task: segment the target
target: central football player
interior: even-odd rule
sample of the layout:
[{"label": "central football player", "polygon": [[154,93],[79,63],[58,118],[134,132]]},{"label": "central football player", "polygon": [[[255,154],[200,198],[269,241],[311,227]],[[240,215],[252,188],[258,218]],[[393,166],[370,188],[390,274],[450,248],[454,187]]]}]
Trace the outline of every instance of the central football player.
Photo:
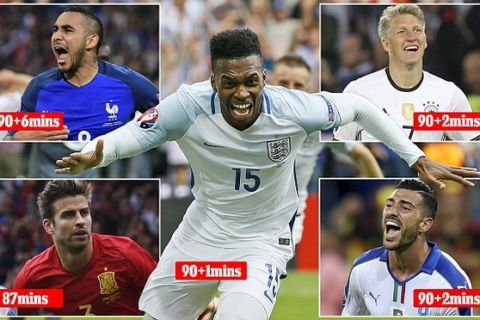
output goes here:
[{"label": "central football player", "polygon": [[440,250],[436,244],[426,240],[426,234],[432,227],[437,209],[437,201],[434,193],[427,185],[417,180],[402,180],[396,187],[391,196],[386,199],[382,217],[383,237],[383,247],[375,248],[360,255],[355,261],[345,288],[345,304],[342,315],[408,316],[447,316],[472,315],[472,308],[444,307],[429,307],[418,308],[414,306],[414,289],[445,289],[472,288],[469,278],[451,256]]},{"label": "central football player", "polygon": [[[461,168],[446,167],[431,161],[397,129],[390,119],[365,99],[353,95],[322,93],[314,94],[266,85],[258,35],[248,29],[220,32],[212,38],[210,44],[213,74],[210,80],[190,85],[183,85],[150,112],[159,115],[154,124],[145,128],[142,118],[108,134],[101,139],[106,143],[94,141],[88,144],[81,153],[75,153],[56,162],[63,167],[57,173],[76,173],[99,165],[104,166],[116,159],[134,155],[170,140],[176,140],[191,165],[195,180],[193,191],[195,198],[162,255],[159,265],[149,278],[140,300],[140,308],[146,312],[145,318],[163,320],[193,319],[200,314],[216,291],[221,293],[216,319],[268,320],[275,304],[282,277],[286,276],[286,265],[294,251],[291,229],[298,204],[294,172],[294,159],[305,138],[313,132],[334,127],[350,121],[359,121],[379,138],[396,151],[430,183],[444,185],[438,179],[452,179],[470,185],[462,176],[478,176],[474,172]],[[175,276],[175,262],[186,260],[246,261],[247,265],[247,279],[242,281],[234,280],[208,281],[176,281]]]}]

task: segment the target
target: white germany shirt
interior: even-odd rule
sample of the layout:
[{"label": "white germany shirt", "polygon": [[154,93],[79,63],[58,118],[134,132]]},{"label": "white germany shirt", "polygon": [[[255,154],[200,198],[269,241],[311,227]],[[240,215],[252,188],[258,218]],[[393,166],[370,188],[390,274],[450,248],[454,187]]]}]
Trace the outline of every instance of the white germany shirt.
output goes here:
[{"label": "white germany shirt", "polygon": [[[466,141],[471,140],[480,135],[480,131],[413,131],[413,112],[471,112],[471,108],[465,94],[452,82],[446,81],[424,70],[422,79],[416,87],[409,89],[403,89],[395,85],[388,72],[388,68],[373,73],[351,82],[344,90],[344,92],[355,93],[368,99],[389,115],[403,130],[406,136],[415,142],[438,141],[445,140],[446,136],[451,140]],[[352,123],[339,127],[334,132],[335,140],[352,141],[356,140],[367,141],[379,141],[356,123]]]}]

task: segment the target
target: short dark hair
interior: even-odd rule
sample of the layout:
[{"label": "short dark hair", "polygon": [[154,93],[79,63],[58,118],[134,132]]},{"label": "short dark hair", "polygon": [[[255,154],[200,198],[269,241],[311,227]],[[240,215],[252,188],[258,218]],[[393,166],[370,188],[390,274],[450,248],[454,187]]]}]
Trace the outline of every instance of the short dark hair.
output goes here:
[{"label": "short dark hair", "polygon": [[250,29],[246,28],[244,29],[239,29],[223,31],[213,36],[210,41],[211,66],[213,70],[216,63],[219,59],[236,59],[248,57],[254,55],[258,55],[263,66],[263,60],[261,52],[259,40],[255,32]]},{"label": "short dark hair", "polygon": [[299,55],[294,53],[289,53],[279,58],[275,63],[274,68],[278,65],[282,64],[286,65],[290,67],[301,67],[305,68],[308,72],[311,72],[311,68],[302,56]]},{"label": "short dark hair", "polygon": [[437,210],[437,200],[434,192],[428,185],[423,182],[419,180],[413,179],[403,179],[394,189],[405,189],[415,191],[421,194],[422,198],[422,204],[424,208],[424,216],[435,218]]},{"label": "short dark hair", "polygon": [[89,34],[97,34],[99,38],[98,43],[96,47],[96,51],[98,52],[103,40],[103,26],[101,21],[95,14],[92,10],[87,7],[79,6],[68,6],[62,13],[72,12],[79,13],[85,16],[90,23],[87,24]]},{"label": "short dark hair", "polygon": [[68,197],[73,197],[79,195],[84,195],[90,205],[91,203],[93,188],[90,182],[82,180],[54,180],[48,182],[41,193],[37,196],[37,204],[43,220],[44,219],[54,220],[53,219],[55,213],[52,205],[56,200]]}]

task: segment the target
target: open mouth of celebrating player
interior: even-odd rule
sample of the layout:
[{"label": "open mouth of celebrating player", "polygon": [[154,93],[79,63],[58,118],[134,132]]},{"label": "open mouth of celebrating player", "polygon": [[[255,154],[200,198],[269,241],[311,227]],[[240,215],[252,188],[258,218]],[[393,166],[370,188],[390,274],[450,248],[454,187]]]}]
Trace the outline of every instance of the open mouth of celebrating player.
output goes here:
[{"label": "open mouth of celebrating player", "polygon": [[417,45],[409,45],[405,47],[404,50],[404,51],[411,52],[417,52],[419,48],[419,46]]},{"label": "open mouth of celebrating player", "polygon": [[399,234],[401,229],[401,225],[399,221],[389,219],[389,220],[386,221],[385,226],[385,232],[386,240],[391,240]]},{"label": "open mouth of celebrating player", "polygon": [[231,106],[230,106],[233,113],[237,118],[243,118],[247,117],[252,109],[253,105],[252,103],[232,103]]},{"label": "open mouth of celebrating player", "polygon": [[54,51],[57,59],[57,63],[61,64],[65,63],[67,59],[69,54],[68,49],[60,45],[55,45],[54,47]]}]

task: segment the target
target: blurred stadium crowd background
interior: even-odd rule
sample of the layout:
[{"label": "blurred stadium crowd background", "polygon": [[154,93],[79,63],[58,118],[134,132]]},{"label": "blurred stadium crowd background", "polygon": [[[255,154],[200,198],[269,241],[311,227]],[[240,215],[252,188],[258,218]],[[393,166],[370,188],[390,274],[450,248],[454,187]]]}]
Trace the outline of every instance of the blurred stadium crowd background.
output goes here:
[{"label": "blurred stadium crowd background", "polygon": [[[475,3],[475,0],[464,0],[460,1],[452,0],[434,0],[430,1],[424,0],[387,0],[389,1],[381,0],[353,0],[349,1],[343,0],[320,0],[322,1],[314,0],[320,3],[465,3]],[[95,0],[86,0],[81,3],[156,3],[163,3],[163,0]],[[78,1],[72,0],[4,0],[0,0],[0,3],[78,3]],[[231,1],[229,0],[201,0],[200,1],[210,2],[214,2]],[[288,0],[288,2],[294,4],[304,0]],[[176,1],[183,2],[187,0],[178,0]]]},{"label": "blurred stadium crowd background", "polygon": [[[224,30],[247,26],[256,32],[261,43],[266,69],[271,70],[275,60],[289,52],[294,52],[302,56],[314,70],[319,70],[319,1],[315,0],[294,1],[288,0],[229,0],[225,1],[171,0],[166,0],[162,2],[161,25],[161,69],[162,73],[161,90],[162,98],[171,93],[182,83],[192,83],[208,79],[210,74],[209,38],[214,34]],[[314,72],[313,87],[318,89],[318,74]]]},{"label": "blurred stadium crowd background", "polygon": [[[321,315],[328,315],[339,314],[341,310],[341,300],[345,283],[354,260],[359,254],[382,244],[381,217],[386,198],[390,195],[399,180],[321,180],[320,218],[321,228],[320,253]],[[438,204],[438,209],[433,228],[427,235],[427,240],[436,242],[442,250],[451,255],[468,274],[474,288],[480,288],[480,200],[478,196],[480,192],[479,180],[474,188],[464,188],[454,184],[449,184],[446,189],[436,193]]]},{"label": "blurred stadium crowd background", "polygon": [[[110,46],[111,51],[109,60],[113,63],[125,65],[144,75],[153,82],[158,84],[159,66],[159,19],[158,6],[140,5],[131,6],[125,5],[105,5],[90,7],[101,20],[104,27],[104,45]],[[0,7],[0,69],[7,68],[17,72],[36,75],[56,66],[55,60],[50,45],[50,39],[52,32],[52,27],[57,17],[66,6],[49,6],[39,5],[31,6],[9,5]]]},{"label": "blurred stadium crowd background", "polygon": [[161,1],[157,0],[86,0],[79,2],[80,1],[70,0],[0,0],[0,4],[3,3],[37,3],[41,4],[50,3],[76,3],[74,4],[83,3],[88,3],[92,4],[97,3],[158,3]]},{"label": "blurred stadium crowd background", "polygon": [[[92,182],[94,189],[91,208],[92,222],[92,232],[104,234],[127,236],[135,241],[147,251],[158,262],[159,254],[159,180],[125,180],[121,181],[107,180],[101,181],[97,180]],[[16,276],[20,269],[26,261],[52,245],[51,237],[43,230],[41,217],[36,204],[36,197],[42,190],[47,181],[37,180],[0,180],[0,284],[8,288],[12,286]]]}]

